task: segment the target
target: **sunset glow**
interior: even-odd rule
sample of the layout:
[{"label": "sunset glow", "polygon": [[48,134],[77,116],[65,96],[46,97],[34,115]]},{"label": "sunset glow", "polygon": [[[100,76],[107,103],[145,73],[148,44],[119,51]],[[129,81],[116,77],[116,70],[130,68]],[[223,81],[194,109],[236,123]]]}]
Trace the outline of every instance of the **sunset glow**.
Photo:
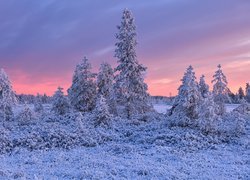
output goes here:
[{"label": "sunset glow", "polygon": [[70,85],[75,65],[86,55],[90,61],[94,72],[98,72],[100,63],[106,61],[116,67],[116,60],[113,56],[114,50],[116,27],[120,22],[121,15],[124,8],[129,8],[135,16],[138,34],[137,39],[139,43],[137,47],[138,61],[148,67],[146,78],[151,95],[176,95],[178,86],[185,70],[191,64],[194,68],[198,79],[203,73],[212,89],[211,80],[218,64],[222,65],[223,72],[227,77],[230,89],[235,93],[241,87],[245,88],[245,84],[250,81],[250,2],[242,0],[203,1],[193,0],[188,1],[182,0],[160,0],[156,1],[144,0],[135,1],[131,0],[125,1],[117,1],[111,0],[105,1],[84,1],[78,0],[72,1],[46,0],[40,1],[26,0],[24,1],[0,1],[0,68],[4,68],[11,80],[15,91],[19,93],[31,94],[44,93],[52,95],[58,86],[63,86],[65,93]]}]

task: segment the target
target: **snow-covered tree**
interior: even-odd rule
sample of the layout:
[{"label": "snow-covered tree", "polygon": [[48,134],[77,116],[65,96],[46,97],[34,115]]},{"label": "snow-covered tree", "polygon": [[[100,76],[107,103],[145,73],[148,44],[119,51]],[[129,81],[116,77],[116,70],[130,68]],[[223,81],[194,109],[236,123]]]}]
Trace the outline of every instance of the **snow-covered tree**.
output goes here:
[{"label": "snow-covered tree", "polygon": [[203,74],[200,78],[199,85],[199,89],[201,94],[203,98],[207,97],[207,96],[209,92],[209,88],[208,83],[207,85],[205,81],[205,77]]},{"label": "snow-covered tree", "polygon": [[117,109],[116,101],[114,95],[114,90],[113,86],[114,80],[114,72],[110,64],[109,64],[105,62],[101,64],[98,75],[97,76],[97,92],[98,96],[102,95],[106,100],[109,107],[110,112],[113,114],[117,114]]},{"label": "snow-covered tree", "polygon": [[227,86],[228,83],[226,77],[223,73],[221,67],[220,63],[218,66],[218,70],[215,73],[213,77],[212,83],[214,84],[213,87],[213,91],[215,102],[219,105],[219,109],[220,109],[218,113],[221,115],[225,113],[225,104],[226,102],[230,102],[230,99],[228,95],[229,91],[229,90]]},{"label": "snow-covered tree", "polygon": [[[178,94],[176,98],[175,99],[173,106],[170,111],[170,115],[181,113],[181,114],[185,114],[186,117],[191,120],[198,119],[199,111],[200,106],[202,98],[201,94],[199,90],[198,84],[196,80],[195,73],[192,66],[189,66],[186,71],[183,78],[181,79],[182,83],[182,84],[178,89]],[[186,125],[190,122],[181,122],[185,124],[182,125]]]},{"label": "snow-covered tree", "polygon": [[248,82],[246,85],[246,99],[250,104],[250,84]]},{"label": "snow-covered tree", "polygon": [[12,86],[10,81],[7,75],[3,69],[0,69],[0,116],[2,117],[3,121],[9,120],[11,119],[13,115],[12,106],[16,104],[17,100],[14,91],[12,90]]},{"label": "snow-covered tree", "polygon": [[95,111],[94,110],[96,117],[96,125],[102,125],[100,124],[107,125],[108,125],[108,122],[112,116],[111,115],[109,111],[109,108],[106,102],[106,99],[102,96],[104,95],[100,95],[97,100]]},{"label": "snow-covered tree", "polygon": [[63,115],[67,113],[68,112],[69,112],[70,107],[69,102],[67,98],[68,97],[65,97],[63,92],[63,88],[59,87],[58,88],[53,97],[52,106],[52,111],[59,115]]},{"label": "snow-covered tree", "polygon": [[214,99],[213,94],[212,94],[208,92],[202,102],[202,104],[200,108],[199,115],[199,126],[202,131],[206,133],[212,133],[216,128],[218,117],[216,114],[217,109],[217,105],[214,101]]},{"label": "snow-covered tree", "polygon": [[32,121],[34,117],[34,115],[32,111],[28,105],[26,104],[25,103],[24,108],[20,113],[18,117],[18,121],[19,125],[29,125]]},{"label": "snow-covered tree", "polygon": [[71,104],[75,109],[80,111],[85,112],[93,110],[95,106],[96,94],[96,84],[95,80],[96,74],[91,72],[91,65],[86,57],[84,57],[84,59],[77,65],[75,70],[71,87],[68,90],[68,94]]},{"label": "snow-covered tree", "polygon": [[143,113],[149,111],[150,107],[149,102],[149,96],[147,92],[148,87],[144,82],[144,75],[146,68],[138,62],[136,54],[136,47],[137,43],[136,38],[136,28],[132,14],[129,10],[125,9],[123,13],[121,24],[118,27],[118,32],[116,35],[117,42],[116,44],[115,56],[118,60],[118,65],[115,70],[119,74],[115,78],[115,90],[116,96],[119,102],[125,106],[126,114],[129,119],[133,114]]},{"label": "snow-covered tree", "polygon": [[244,94],[243,88],[241,86],[238,91],[239,97],[239,99],[243,99],[245,95]]}]

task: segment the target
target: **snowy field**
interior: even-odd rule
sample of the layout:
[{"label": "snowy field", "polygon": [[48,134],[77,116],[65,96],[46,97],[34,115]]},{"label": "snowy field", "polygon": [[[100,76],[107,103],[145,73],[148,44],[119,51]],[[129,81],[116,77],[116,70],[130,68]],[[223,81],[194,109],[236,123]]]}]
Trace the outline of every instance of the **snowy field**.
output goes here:
[{"label": "snowy field", "polygon": [[[165,114],[172,106],[170,105],[159,103],[160,104],[155,104],[153,105],[155,110],[159,113],[161,113]],[[226,110],[227,112],[231,112],[231,111],[239,106],[239,104],[226,104]]]},{"label": "snowy field", "polygon": [[[10,153],[0,155],[0,179],[219,179],[250,179],[250,160],[249,141],[250,135],[249,120],[247,124],[247,132],[240,137],[223,138],[203,135],[198,130],[189,128],[175,127],[170,128],[163,114],[158,115],[146,117],[146,121],[131,120],[131,122],[126,122],[122,119],[118,119],[113,122],[111,128],[106,129],[101,127],[95,129],[96,133],[90,130],[84,139],[89,135],[95,137],[100,135],[106,139],[103,143],[95,144],[90,147],[78,146],[67,149],[53,148],[31,151],[24,148],[18,148]],[[154,105],[158,112],[163,112],[171,106],[158,105]],[[47,128],[54,129],[54,125],[59,126],[51,121]],[[64,125],[73,129],[75,129],[73,123]],[[232,109],[238,105],[230,105],[228,109]],[[65,128],[61,124],[60,128]]]}]

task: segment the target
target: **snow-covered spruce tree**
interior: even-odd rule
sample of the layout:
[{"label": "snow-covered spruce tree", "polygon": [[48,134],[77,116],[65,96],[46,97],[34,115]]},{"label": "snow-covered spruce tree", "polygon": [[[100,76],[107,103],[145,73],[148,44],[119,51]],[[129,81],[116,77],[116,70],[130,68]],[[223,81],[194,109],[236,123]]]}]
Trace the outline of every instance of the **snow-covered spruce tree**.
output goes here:
[{"label": "snow-covered spruce tree", "polygon": [[241,100],[245,97],[244,92],[242,87],[240,87],[238,91],[239,96],[239,100],[240,98]]},{"label": "snow-covered spruce tree", "polygon": [[13,112],[12,108],[14,104],[15,105],[17,101],[16,96],[13,90],[12,91],[12,86],[10,81],[7,75],[3,69],[0,69],[0,116],[3,121],[10,120],[13,116]]},{"label": "snow-covered spruce tree", "polygon": [[249,102],[250,104],[250,84],[248,82],[246,85],[246,98],[247,102]]},{"label": "snow-covered spruce tree", "polygon": [[202,105],[200,106],[199,115],[199,128],[205,133],[211,133],[215,132],[217,128],[216,126],[218,122],[217,123],[218,118],[217,114],[216,116],[217,105],[214,101],[214,98],[212,93],[208,92],[202,102]]},{"label": "snow-covered spruce tree", "polygon": [[[176,98],[175,99],[173,106],[170,110],[170,115],[174,115],[175,118],[176,114],[182,113],[185,117],[183,117],[184,121],[181,118],[179,122],[172,122],[177,124],[178,125],[184,126],[195,123],[195,121],[193,121],[198,119],[199,111],[200,106],[202,98],[201,94],[199,90],[198,84],[196,80],[195,73],[192,66],[189,66],[186,71],[183,78],[181,79],[182,83],[182,84],[178,89],[178,94]],[[177,118],[176,121],[179,121]]]},{"label": "snow-covered spruce tree", "polygon": [[132,14],[129,10],[125,9],[123,13],[121,24],[118,27],[118,32],[116,35],[117,42],[116,44],[115,56],[118,60],[118,65],[115,70],[119,74],[115,78],[115,94],[117,99],[119,103],[125,105],[125,110],[128,118],[135,114],[145,113],[151,109],[149,102],[149,96],[147,92],[148,87],[144,82],[144,75],[146,68],[138,62],[136,54],[136,47],[137,43],[136,38],[136,28]]},{"label": "snow-covered spruce tree", "polygon": [[203,74],[200,78],[199,85],[199,89],[201,94],[203,98],[207,97],[207,96],[209,92],[209,88],[208,83],[207,85],[205,81],[205,77]]},{"label": "snow-covered spruce tree", "polygon": [[227,86],[228,83],[226,77],[223,73],[221,67],[220,63],[218,66],[218,70],[215,73],[213,77],[212,83],[214,84],[213,87],[213,93],[215,102],[218,104],[218,109],[219,107],[218,114],[220,115],[224,114],[226,112],[225,105],[226,102],[231,102],[231,101],[228,95],[229,90]]},{"label": "snow-covered spruce tree", "polygon": [[52,111],[56,113],[55,114],[59,115],[63,115],[67,113],[68,111],[69,113],[70,107],[69,102],[67,98],[68,97],[65,97],[63,92],[63,88],[59,87],[58,88],[54,95],[53,96],[52,107]]},{"label": "snow-covered spruce tree", "polygon": [[97,92],[98,96],[102,95],[105,98],[108,105],[111,113],[117,115],[116,102],[114,95],[114,90],[113,86],[114,80],[114,72],[110,64],[109,64],[105,62],[101,64],[98,75],[97,76]]},{"label": "snow-covered spruce tree", "polygon": [[99,125],[108,125],[108,121],[110,120],[111,116],[111,114],[109,112],[109,108],[106,102],[106,100],[103,95],[100,95],[97,100],[96,107],[94,111],[94,112],[96,116],[96,120],[95,124],[96,126]]},{"label": "snow-covered spruce tree", "polygon": [[95,106],[96,94],[96,84],[95,80],[96,74],[92,73],[91,70],[91,65],[86,57],[84,57],[84,58],[76,67],[73,77],[72,85],[71,86],[68,90],[68,95],[71,105],[77,110],[83,112],[87,112],[93,110]]},{"label": "snow-covered spruce tree", "polygon": [[18,124],[21,125],[27,125],[31,124],[32,121],[34,117],[34,115],[32,111],[26,103],[24,106],[24,108],[20,113],[18,117]]}]

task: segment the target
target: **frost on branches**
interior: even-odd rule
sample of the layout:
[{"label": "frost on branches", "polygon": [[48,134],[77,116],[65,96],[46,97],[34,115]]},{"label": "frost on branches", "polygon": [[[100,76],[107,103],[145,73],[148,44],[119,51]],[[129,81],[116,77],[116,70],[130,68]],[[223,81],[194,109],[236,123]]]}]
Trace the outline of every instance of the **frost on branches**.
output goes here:
[{"label": "frost on branches", "polygon": [[228,83],[226,77],[223,73],[221,69],[221,65],[219,63],[218,68],[218,69],[215,73],[213,77],[212,83],[214,84],[213,86],[213,90],[214,98],[215,102],[219,105],[219,115],[221,115],[225,113],[226,112],[225,105],[226,102],[230,102],[230,99],[228,95],[229,90],[227,86]]},{"label": "frost on branches", "polygon": [[116,115],[117,113],[116,101],[115,99],[113,87],[114,79],[114,72],[110,64],[109,64],[105,62],[101,64],[98,75],[97,76],[97,92],[98,96],[103,96],[103,98],[105,98],[108,105],[111,113]]},{"label": "frost on branches", "polygon": [[20,113],[18,117],[18,124],[21,125],[30,125],[32,123],[34,116],[33,112],[32,111],[28,105],[26,104],[25,103],[24,108]]},{"label": "frost on branches", "polygon": [[200,78],[199,85],[199,90],[203,98],[207,97],[209,92],[209,88],[208,83],[207,85],[205,81],[205,77],[203,74]]},{"label": "frost on branches", "polygon": [[17,100],[14,92],[13,92],[11,83],[7,75],[3,69],[0,69],[0,116],[3,121],[9,120],[13,117],[12,106],[16,104]]},{"label": "frost on branches", "polygon": [[250,104],[250,84],[248,82],[246,85],[246,99]]},{"label": "frost on branches", "polygon": [[199,126],[201,130],[205,133],[211,133],[215,132],[217,123],[218,121],[218,117],[216,114],[217,108],[217,104],[214,102],[214,98],[212,94],[212,93],[207,92],[209,93],[206,94],[206,98],[203,99],[202,104],[200,108],[199,117]]},{"label": "frost on branches", "polygon": [[84,57],[84,58],[76,67],[73,77],[72,85],[71,86],[68,90],[68,94],[71,105],[77,110],[83,112],[87,112],[93,110],[95,106],[96,94],[96,85],[95,80],[96,74],[92,73],[91,70],[91,65],[86,57]]},{"label": "frost on branches", "polygon": [[96,123],[94,124],[99,125],[106,125],[107,127],[108,123],[108,122],[111,118],[111,114],[109,112],[109,108],[106,102],[106,100],[103,95],[100,95],[97,100],[96,107],[94,111],[94,112],[96,116]]},{"label": "frost on branches", "polygon": [[[199,111],[199,107],[201,103],[201,98],[202,100],[201,94],[199,90],[198,84],[196,80],[195,74],[192,66],[189,66],[182,79],[182,84],[178,89],[178,94],[176,98],[175,99],[173,106],[170,111],[170,115],[182,114],[184,115],[186,120],[185,121],[181,120],[181,122],[176,122],[176,124],[184,126],[188,125],[190,123],[194,123],[194,121],[193,120],[198,119]],[[177,118],[176,121],[180,121]],[[187,121],[191,120],[190,122]]]},{"label": "frost on branches", "polygon": [[65,97],[63,92],[63,88],[59,87],[58,88],[53,97],[52,106],[52,111],[56,113],[54,114],[62,115],[67,114],[65,113],[69,112],[70,107],[67,97]]},{"label": "frost on branches", "polygon": [[39,93],[35,99],[34,106],[34,111],[37,112],[41,113],[44,109],[43,106],[42,101],[42,97]]},{"label": "frost on branches", "polygon": [[146,68],[138,62],[136,54],[136,47],[137,43],[136,38],[136,28],[132,14],[129,10],[125,9],[123,13],[121,24],[118,27],[118,32],[116,35],[117,42],[116,44],[115,56],[118,60],[118,65],[115,70],[115,71],[119,73],[115,78],[116,82],[115,83],[115,92],[119,103],[125,105],[125,109],[128,119],[134,114],[144,113],[149,111],[150,107],[149,102],[149,96],[147,92],[148,86],[144,83],[144,79],[143,75],[145,74]]}]

